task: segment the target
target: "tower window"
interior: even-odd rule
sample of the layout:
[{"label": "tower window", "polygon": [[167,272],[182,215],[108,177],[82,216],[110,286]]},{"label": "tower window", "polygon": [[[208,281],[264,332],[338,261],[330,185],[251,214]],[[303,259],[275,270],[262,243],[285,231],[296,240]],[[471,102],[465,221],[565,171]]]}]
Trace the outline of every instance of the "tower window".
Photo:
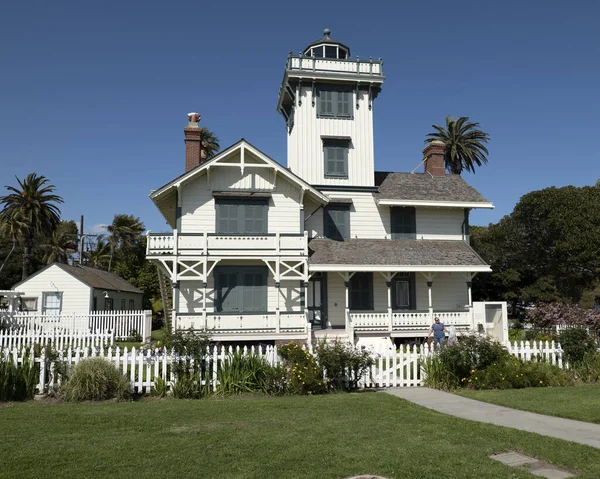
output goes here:
[{"label": "tower window", "polygon": [[329,205],[324,210],[324,233],[325,237],[339,241],[350,239],[350,209],[349,205]]},{"label": "tower window", "polygon": [[323,139],[324,165],[325,178],[348,178],[348,160],[349,140],[337,139]]},{"label": "tower window", "polygon": [[351,90],[337,89],[330,87],[320,87],[317,91],[317,118],[328,118],[351,119],[353,118],[353,111],[352,106],[353,94]]}]

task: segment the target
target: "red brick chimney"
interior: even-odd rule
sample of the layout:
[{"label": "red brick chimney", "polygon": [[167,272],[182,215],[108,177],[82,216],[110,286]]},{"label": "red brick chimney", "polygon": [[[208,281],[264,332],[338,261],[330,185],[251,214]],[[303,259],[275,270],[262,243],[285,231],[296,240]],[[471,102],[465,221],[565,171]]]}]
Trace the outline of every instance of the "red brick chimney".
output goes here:
[{"label": "red brick chimney", "polygon": [[206,160],[206,155],[202,145],[202,138],[201,129],[199,126],[200,114],[192,112],[194,113],[188,113],[188,117],[189,123],[184,129],[186,152],[186,160],[185,164],[186,172],[205,162]]},{"label": "red brick chimney", "polygon": [[434,140],[427,144],[423,150],[423,154],[425,159],[425,173],[428,173],[435,177],[441,177],[445,176],[444,152],[445,146],[444,142],[438,140]]}]

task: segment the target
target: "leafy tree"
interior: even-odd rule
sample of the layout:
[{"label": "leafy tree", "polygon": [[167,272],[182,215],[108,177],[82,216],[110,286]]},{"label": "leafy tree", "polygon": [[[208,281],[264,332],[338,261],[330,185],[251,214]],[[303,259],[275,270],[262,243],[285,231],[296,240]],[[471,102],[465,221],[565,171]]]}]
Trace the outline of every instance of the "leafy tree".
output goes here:
[{"label": "leafy tree", "polygon": [[471,231],[472,247],[493,267],[492,275],[478,275],[474,281],[474,293],[484,298],[501,299],[514,302],[552,302],[556,301],[579,302],[586,291],[597,287],[600,270],[600,190],[595,187],[579,187],[570,186],[561,188],[553,187],[531,192],[523,196],[512,213],[493,225],[483,228],[474,227]]},{"label": "leafy tree", "polygon": [[202,140],[202,145],[206,154],[207,159],[211,158],[220,150],[220,146],[218,137],[211,131],[204,127],[201,128]]},{"label": "leafy tree", "polygon": [[56,203],[63,203],[63,199],[59,196],[54,194],[55,186],[49,184],[46,177],[31,173],[22,181],[16,178],[20,188],[5,186],[10,194],[0,197],[0,205],[4,206],[0,213],[0,223],[4,224],[13,221],[18,221],[21,225],[19,233],[24,249],[23,256],[22,280],[26,278],[33,272],[32,265],[32,252],[36,235],[51,235],[60,220],[60,210]]},{"label": "leafy tree", "polygon": [[55,230],[41,246],[44,255],[43,259],[46,264],[51,264],[55,262],[68,264],[72,256],[78,249],[78,229],[76,223],[72,221],[61,221]]},{"label": "leafy tree", "polygon": [[116,250],[119,250],[124,253],[133,247],[139,239],[144,230],[144,226],[140,219],[132,215],[120,214],[116,214],[111,225],[107,227],[109,234],[109,242],[111,246],[111,254],[108,267],[110,273]]},{"label": "leafy tree", "polygon": [[461,174],[463,170],[475,173],[475,166],[480,166],[488,162],[487,156],[488,151],[484,144],[489,141],[489,135],[479,129],[479,123],[469,122],[469,117],[459,117],[457,120],[447,115],[446,120],[446,126],[431,125],[436,131],[428,134],[425,143],[430,143],[436,140],[441,141],[445,144],[444,157],[445,166],[447,170],[454,174]]},{"label": "leafy tree", "polygon": [[18,240],[22,232],[23,224],[20,220],[18,216],[12,217],[7,217],[4,221],[0,223],[0,236],[10,238],[11,244],[11,248],[5,257],[3,262],[0,266],[0,274],[4,268],[9,260],[12,254],[18,246]]}]

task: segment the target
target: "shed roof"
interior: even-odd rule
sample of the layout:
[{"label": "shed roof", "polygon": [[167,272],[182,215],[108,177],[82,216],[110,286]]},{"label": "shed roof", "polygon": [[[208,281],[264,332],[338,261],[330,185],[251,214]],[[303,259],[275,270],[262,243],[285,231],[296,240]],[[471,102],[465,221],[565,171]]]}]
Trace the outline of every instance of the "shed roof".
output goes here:
[{"label": "shed roof", "polygon": [[337,241],[329,239],[313,239],[309,244],[310,264],[331,265],[360,265],[393,266],[467,266],[483,267],[488,266],[477,253],[467,244],[463,241],[419,240],[356,239],[352,239],[345,241]]}]

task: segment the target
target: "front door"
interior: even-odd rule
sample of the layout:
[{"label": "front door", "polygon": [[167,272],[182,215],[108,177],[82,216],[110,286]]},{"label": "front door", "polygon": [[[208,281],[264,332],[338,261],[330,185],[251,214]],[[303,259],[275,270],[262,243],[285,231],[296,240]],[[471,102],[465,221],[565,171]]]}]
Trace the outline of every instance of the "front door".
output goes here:
[{"label": "front door", "polygon": [[326,309],[326,280],[325,273],[317,273],[311,277],[308,285],[307,300],[307,307],[309,320],[312,325],[313,329],[325,329],[327,324]]}]

